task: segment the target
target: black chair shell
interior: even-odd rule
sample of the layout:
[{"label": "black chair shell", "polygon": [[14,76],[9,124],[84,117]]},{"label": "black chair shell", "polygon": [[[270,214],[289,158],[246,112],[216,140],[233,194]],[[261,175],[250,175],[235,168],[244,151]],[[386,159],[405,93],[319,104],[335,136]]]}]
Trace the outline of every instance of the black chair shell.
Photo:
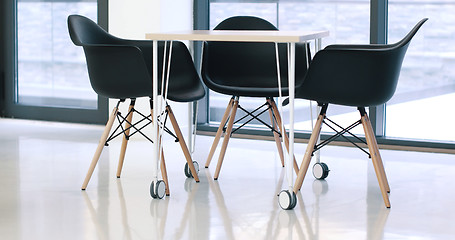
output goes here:
[{"label": "black chair shell", "polygon": [[311,63],[303,84],[299,86],[296,92],[296,98],[302,98],[317,101],[321,103],[330,103],[343,105],[360,107],[380,105],[386,102],[392,97],[395,92],[403,60],[411,39],[422,25],[428,19],[423,19],[400,41],[394,44],[384,45],[331,45],[316,53]]},{"label": "black chair shell", "polygon": [[[275,50],[275,43],[241,42],[205,42],[204,47],[203,54],[202,75],[204,83],[212,90],[226,95],[253,97],[275,97],[279,96]],[[251,16],[236,16],[224,20],[215,27],[214,30],[278,30],[274,25],[263,19]],[[306,62],[310,55],[308,44],[300,43],[296,45],[296,66],[296,86],[301,85],[306,72]],[[281,78],[282,92],[284,96],[288,95],[288,82],[287,55],[286,44],[279,44],[280,74]]]},{"label": "black chair shell", "polygon": [[[153,48],[152,41],[142,40],[131,40],[123,39],[113,36],[97,25],[96,23],[85,17],[77,15],[72,15],[68,17],[68,25],[70,36],[74,44],[83,47],[86,57],[91,84],[94,90],[100,95],[110,98],[115,98],[119,99],[143,97],[152,97],[153,90],[152,77],[152,68],[153,64],[152,60]],[[190,55],[186,46],[182,42],[174,41],[172,53],[168,95],[168,99],[179,102],[187,102],[201,99],[205,94],[205,90],[200,79],[198,74],[195,69]],[[159,83],[161,80],[163,66],[162,62],[165,46],[164,42],[159,42],[158,47],[158,71]]]}]

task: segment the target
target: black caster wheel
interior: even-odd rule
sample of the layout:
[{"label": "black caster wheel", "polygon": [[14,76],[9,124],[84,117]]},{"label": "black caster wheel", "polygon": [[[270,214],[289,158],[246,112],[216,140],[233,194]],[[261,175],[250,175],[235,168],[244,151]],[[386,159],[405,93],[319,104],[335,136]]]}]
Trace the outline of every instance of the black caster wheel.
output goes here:
[{"label": "black caster wheel", "polygon": [[322,163],[315,163],[313,166],[313,175],[316,179],[321,180],[325,179],[328,175],[330,170],[329,169],[327,165],[327,164],[320,162]]},{"label": "black caster wheel", "polygon": [[[189,167],[187,162],[185,165],[185,166],[184,170],[185,176],[189,178],[193,178],[193,175],[190,168]],[[197,174],[198,172],[199,174],[199,166],[197,162],[195,161],[193,161],[193,164],[195,168]]]},{"label": "black caster wheel", "polygon": [[278,197],[278,201],[280,206],[283,210],[289,210],[293,209],[296,205],[297,201],[296,195],[293,191],[291,192],[288,190],[283,190],[279,193]]},{"label": "black caster wheel", "polygon": [[150,194],[152,198],[157,199],[155,198],[161,199],[165,196],[166,186],[164,181],[162,180],[160,180],[156,182],[156,185],[154,181],[153,180],[150,186]]}]

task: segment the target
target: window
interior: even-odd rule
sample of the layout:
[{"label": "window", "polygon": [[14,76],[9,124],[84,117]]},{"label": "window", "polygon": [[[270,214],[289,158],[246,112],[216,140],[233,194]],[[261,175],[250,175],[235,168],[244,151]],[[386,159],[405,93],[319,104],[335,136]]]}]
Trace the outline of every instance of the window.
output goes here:
[{"label": "window", "polygon": [[455,1],[439,1],[434,0],[420,1],[409,1],[389,0],[389,42],[393,43],[402,38],[414,24],[424,17],[428,17],[429,19],[412,41],[404,61],[396,93],[386,106],[386,136],[392,137],[449,141],[455,142],[455,128],[453,121],[455,114],[455,109],[452,105],[455,101],[455,14]]},{"label": "window", "polygon": [[[197,0],[198,3],[205,2],[204,9],[208,9],[208,22],[205,26],[211,29],[222,20],[233,15],[253,15],[264,18],[276,25],[280,30],[313,29],[329,29],[330,37],[322,40],[323,47],[330,44],[339,43],[353,44],[352,43],[364,44],[374,41],[393,43],[404,37],[416,23],[426,16],[430,20],[424,25],[412,41],[404,60],[396,93],[386,105],[371,109],[373,124],[377,123],[377,131],[378,141],[384,144],[416,146],[418,147],[455,148],[455,127],[451,123],[455,115],[455,109],[451,105],[455,99],[455,15],[451,14],[455,11],[455,0],[424,0],[414,1],[392,0],[339,0],[323,1],[273,0],[251,1],[231,0]],[[230,97],[210,92],[208,104],[209,115],[207,119],[208,123],[218,124]],[[296,130],[307,131],[311,129],[309,101],[297,100],[295,105],[297,113],[295,117]],[[331,105],[328,113],[330,117],[343,125],[350,124],[358,115],[356,109]],[[263,100],[251,98],[247,102],[253,107]],[[288,116],[285,108],[282,114],[285,121]],[[362,134],[363,130],[358,128],[354,132]],[[241,104],[247,104],[244,97]],[[384,29],[382,19],[386,24]],[[327,133],[331,131],[323,128]]]},{"label": "window", "polygon": [[71,14],[78,13],[97,20],[97,1],[40,1],[18,0],[17,5],[17,88],[17,103],[26,105],[57,106],[97,109],[97,95],[91,88],[86,67],[84,54],[81,47],[74,46],[69,37],[66,18]]},{"label": "window", "polygon": [[4,45],[5,69],[5,100],[1,110],[5,117],[84,123],[95,123],[104,124],[107,120],[107,99],[99,96],[92,90],[86,69],[84,53],[81,47],[74,46],[69,37],[67,25],[67,17],[71,14],[79,14],[84,15],[98,22],[103,27],[107,30],[107,0],[4,0],[1,4],[11,11],[5,11],[3,18]]}]

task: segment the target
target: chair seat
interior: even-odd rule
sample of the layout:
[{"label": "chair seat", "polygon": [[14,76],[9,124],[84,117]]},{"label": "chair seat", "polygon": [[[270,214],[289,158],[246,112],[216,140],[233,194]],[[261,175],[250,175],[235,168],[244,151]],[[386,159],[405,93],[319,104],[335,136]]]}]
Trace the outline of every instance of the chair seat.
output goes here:
[{"label": "chair seat", "polygon": [[194,84],[194,85],[183,87],[176,88],[170,87],[168,94],[168,99],[177,102],[190,102],[194,101],[199,100],[205,96],[205,89],[203,85],[201,84]]},{"label": "chair seat", "polygon": [[[238,84],[234,85],[226,84],[220,84],[214,81],[205,81],[208,88],[219,93],[233,96],[252,97],[279,97],[279,90],[277,80],[275,76],[270,80],[270,76],[264,77],[258,77],[248,76],[248,80],[242,81],[240,77],[236,77],[237,82],[244,82],[245,86]],[[289,96],[289,89],[287,85],[281,86],[281,90],[282,96]],[[248,86],[247,83],[254,83],[259,82],[269,83],[268,86],[264,83],[261,87],[255,86]],[[227,82],[225,83],[233,82],[228,78],[223,78],[222,80],[218,80],[218,82]],[[282,82],[287,82],[286,78],[282,77]],[[301,80],[296,80],[297,83],[301,83]],[[300,85],[295,87],[297,88],[302,84],[297,84]],[[206,78],[210,78],[207,75]],[[269,84],[273,82],[275,84]]]},{"label": "chair seat", "polygon": [[[219,93],[236,96],[249,97],[262,97],[266,96],[271,97],[278,97],[279,95],[279,89],[277,88],[252,88],[248,87],[224,86],[220,86],[218,87],[212,86],[211,89]],[[282,88],[282,94],[283,96],[287,96],[289,92],[287,86],[286,88]]]}]

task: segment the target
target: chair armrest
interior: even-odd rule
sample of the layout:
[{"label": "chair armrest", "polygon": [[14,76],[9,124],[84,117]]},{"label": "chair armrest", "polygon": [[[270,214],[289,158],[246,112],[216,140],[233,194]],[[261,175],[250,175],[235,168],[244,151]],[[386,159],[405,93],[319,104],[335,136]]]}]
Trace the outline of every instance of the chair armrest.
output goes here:
[{"label": "chair armrest", "polygon": [[391,46],[384,44],[334,44],[326,47],[325,46],[325,50],[350,50],[348,49],[355,50],[366,50],[383,49],[388,48]]}]

